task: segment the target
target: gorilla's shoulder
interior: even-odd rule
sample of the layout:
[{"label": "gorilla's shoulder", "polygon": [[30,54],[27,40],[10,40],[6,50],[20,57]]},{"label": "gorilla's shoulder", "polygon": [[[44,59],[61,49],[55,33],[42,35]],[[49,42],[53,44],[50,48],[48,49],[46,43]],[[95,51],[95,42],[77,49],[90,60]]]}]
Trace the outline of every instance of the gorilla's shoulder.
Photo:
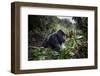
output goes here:
[{"label": "gorilla's shoulder", "polygon": [[55,38],[57,36],[57,32],[53,32],[55,33],[50,34],[48,38],[50,39],[51,38]]}]

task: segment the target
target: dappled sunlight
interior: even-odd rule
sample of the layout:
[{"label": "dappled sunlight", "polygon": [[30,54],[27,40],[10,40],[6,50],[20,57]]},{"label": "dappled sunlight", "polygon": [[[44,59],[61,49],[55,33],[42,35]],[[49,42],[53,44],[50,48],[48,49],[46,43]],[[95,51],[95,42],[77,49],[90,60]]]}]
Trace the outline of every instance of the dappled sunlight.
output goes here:
[{"label": "dappled sunlight", "polygon": [[65,44],[62,44],[61,47],[62,49],[66,48]]}]

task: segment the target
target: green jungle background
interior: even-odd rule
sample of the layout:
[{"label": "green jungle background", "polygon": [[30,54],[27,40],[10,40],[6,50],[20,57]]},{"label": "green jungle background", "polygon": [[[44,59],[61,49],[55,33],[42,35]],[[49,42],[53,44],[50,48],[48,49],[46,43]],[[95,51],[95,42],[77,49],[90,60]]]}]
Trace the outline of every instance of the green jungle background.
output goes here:
[{"label": "green jungle background", "polygon": [[[71,18],[74,22],[74,23],[67,18],[65,17],[60,18],[60,16],[51,16],[35,15],[28,15],[28,58],[29,62],[31,60],[44,60],[61,59],[70,59],[87,58],[88,56],[88,44],[87,40],[88,34],[88,18],[86,17],[68,17]],[[59,29],[63,30],[67,36],[66,39],[66,40],[62,46],[61,47],[60,52],[53,51],[51,48],[47,48],[41,47],[41,43],[42,44],[44,39],[51,34],[59,30]]]}]

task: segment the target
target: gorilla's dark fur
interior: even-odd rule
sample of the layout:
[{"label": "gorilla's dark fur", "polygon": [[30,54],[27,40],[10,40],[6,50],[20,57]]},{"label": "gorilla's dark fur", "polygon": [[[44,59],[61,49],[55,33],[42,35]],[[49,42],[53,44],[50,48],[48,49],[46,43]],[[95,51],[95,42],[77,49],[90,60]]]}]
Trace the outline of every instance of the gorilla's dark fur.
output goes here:
[{"label": "gorilla's dark fur", "polygon": [[61,45],[65,40],[65,33],[61,30],[56,31],[58,32],[54,32],[54,33],[49,35],[43,42],[42,46],[46,48],[49,47],[56,51],[60,51],[60,47]]}]

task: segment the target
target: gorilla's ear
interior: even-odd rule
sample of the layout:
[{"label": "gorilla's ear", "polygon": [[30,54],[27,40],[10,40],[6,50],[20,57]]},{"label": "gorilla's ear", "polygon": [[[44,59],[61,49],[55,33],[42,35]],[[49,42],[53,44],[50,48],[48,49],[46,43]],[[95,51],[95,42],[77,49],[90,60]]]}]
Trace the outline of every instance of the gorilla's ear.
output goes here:
[{"label": "gorilla's ear", "polygon": [[57,33],[62,35],[66,35],[65,34],[62,30],[58,30],[58,32]]}]

